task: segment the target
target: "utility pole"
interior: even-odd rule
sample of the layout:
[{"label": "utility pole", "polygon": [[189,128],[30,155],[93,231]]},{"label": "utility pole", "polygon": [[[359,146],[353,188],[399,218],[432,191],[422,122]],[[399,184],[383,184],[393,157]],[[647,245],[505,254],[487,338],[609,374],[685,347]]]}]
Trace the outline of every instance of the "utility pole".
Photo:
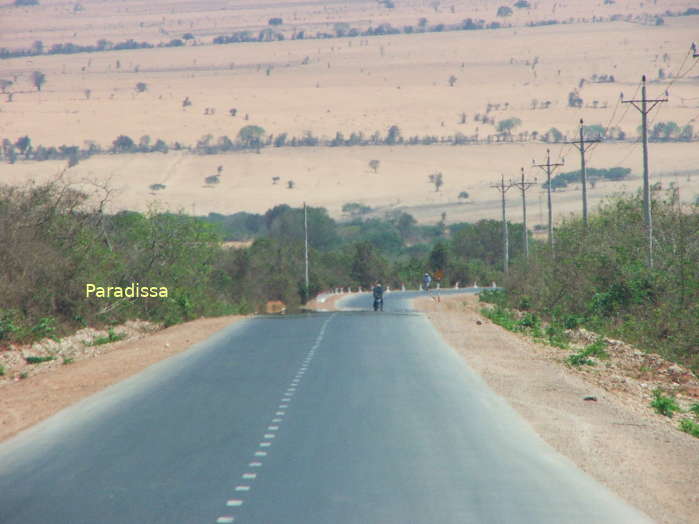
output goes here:
[{"label": "utility pole", "polygon": [[532,160],[532,165],[542,169],[546,168],[547,180],[547,189],[548,211],[548,242],[551,250],[553,253],[553,234],[552,219],[551,178],[553,171],[556,168],[565,164],[563,163],[551,163],[550,156],[550,149],[546,148],[547,155],[546,164],[536,164]]},{"label": "utility pole", "polygon": [[308,236],[307,213],[307,207],[304,201],[304,225],[305,247],[305,297],[307,302],[309,299],[309,270],[308,247]]},{"label": "utility pole", "polygon": [[[647,237],[647,245],[648,249],[647,258],[647,266],[653,268],[653,245],[652,222],[652,216],[651,212],[652,200],[649,178],[648,153],[647,126],[647,114],[657,105],[663,102],[667,102],[667,99],[646,99],[646,76],[642,75],[642,88],[640,100],[632,100],[622,101],[622,103],[630,103],[641,113],[642,121],[643,166],[643,195],[644,219]],[[648,107],[649,102],[653,103]],[[639,107],[638,103],[642,104]]]},{"label": "utility pole", "polygon": [[504,181],[504,175],[501,175],[501,181],[499,185],[490,185],[491,188],[497,189],[501,193],[503,232],[503,265],[504,273],[508,274],[509,258],[509,249],[508,230],[506,216],[506,202],[505,193],[513,186],[509,185],[505,186]]},{"label": "utility pole", "polygon": [[581,178],[582,190],[583,212],[583,221],[586,229],[588,225],[588,215],[587,192],[587,182],[586,171],[585,154],[589,148],[589,145],[601,142],[600,138],[588,140],[584,138],[584,131],[583,120],[581,117],[579,125],[579,140],[575,141],[567,142],[569,144],[574,144],[579,150],[581,154]]},{"label": "utility pole", "polygon": [[528,233],[527,226],[526,203],[526,191],[530,189],[536,182],[525,181],[524,167],[521,167],[521,182],[510,182],[510,186],[519,188],[522,195],[523,217],[523,240],[525,259],[528,259],[529,250],[528,249]]}]

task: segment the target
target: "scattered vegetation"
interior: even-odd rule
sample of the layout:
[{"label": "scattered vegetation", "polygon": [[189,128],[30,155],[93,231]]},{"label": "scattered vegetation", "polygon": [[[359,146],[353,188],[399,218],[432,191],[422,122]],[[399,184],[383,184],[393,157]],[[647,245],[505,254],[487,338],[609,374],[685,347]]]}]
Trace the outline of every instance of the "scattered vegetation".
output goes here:
[{"label": "scattered vegetation", "polygon": [[656,411],[657,413],[671,418],[675,412],[681,411],[681,409],[674,398],[663,394],[662,390],[658,389],[653,389],[653,399],[650,404]]},{"label": "scattered vegetation", "polygon": [[685,419],[680,420],[679,427],[680,430],[693,436],[699,438],[699,423],[696,422],[688,418],[683,418]]},{"label": "scattered vegetation", "polygon": [[33,356],[28,356],[30,357],[25,357],[25,360],[27,364],[37,364],[41,363],[55,360],[57,358],[54,356],[45,356],[41,357]]},{"label": "scattered vegetation", "polygon": [[109,328],[107,336],[97,337],[87,344],[89,346],[95,346],[102,345],[118,341],[123,339],[127,336],[126,333],[116,333],[113,328]]}]

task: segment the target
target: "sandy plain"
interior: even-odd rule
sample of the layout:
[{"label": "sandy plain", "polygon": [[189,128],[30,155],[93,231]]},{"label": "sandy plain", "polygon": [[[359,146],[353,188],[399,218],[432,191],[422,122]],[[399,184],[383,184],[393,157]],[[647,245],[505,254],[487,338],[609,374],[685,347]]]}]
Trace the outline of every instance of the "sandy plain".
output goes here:
[{"label": "sandy plain", "polygon": [[[30,47],[33,41],[91,43],[103,37],[116,42],[130,38],[158,44],[191,31],[195,38],[183,47],[40,56],[3,60],[0,78],[14,79],[12,103],[0,95],[0,137],[12,140],[27,134],[35,146],[81,145],[91,140],[107,148],[118,135],[192,145],[204,136],[234,138],[244,125],[260,125],[270,135],[302,136],[306,131],[325,138],[356,132],[385,134],[390,125],[398,125],[403,136],[494,135],[497,122],[514,117],[523,122],[514,132],[544,133],[553,126],[574,140],[578,120],[621,129],[636,137],[641,115],[619,98],[637,96],[641,74],[649,75],[648,96],[670,98],[650,115],[651,123],[670,120],[699,127],[699,61],[689,56],[689,45],[697,35],[697,16],[666,18],[662,26],[623,22],[583,23],[525,28],[527,21],[648,13],[686,9],[691,3],[676,0],[606,4],[536,2],[505,20],[495,16],[499,2],[400,2],[391,10],[373,2],[146,2],[129,0],[116,4],[85,0],[77,13],[72,4],[45,1],[38,8],[3,8],[0,47]],[[533,159],[542,162],[549,146],[554,160],[566,159],[565,171],[579,168],[579,156],[573,146],[532,141],[516,144],[289,148],[264,148],[260,154],[242,152],[205,156],[182,153],[95,156],[68,170],[64,176],[74,182],[108,180],[115,189],[111,210],[156,207],[199,214],[243,211],[262,212],[279,203],[323,205],[340,218],[342,204],[356,200],[381,210],[403,208],[423,222],[436,222],[445,211],[449,222],[499,217],[497,192],[489,187],[502,174],[515,178],[524,166],[528,177],[542,179],[543,172],[530,167]],[[260,31],[274,15],[285,19],[280,31],[331,31],[338,21],[360,28],[385,22],[395,26],[416,25],[421,16],[434,23],[455,23],[470,17],[513,24],[507,29],[220,45],[209,44],[214,36],[240,30]],[[651,144],[652,180],[679,185],[682,198],[691,202],[699,193],[699,147],[694,143]],[[637,142],[594,145],[588,167],[630,167],[636,177],[621,183],[599,183],[591,192],[591,204],[619,191],[633,191],[640,185],[641,149]],[[50,178],[65,169],[65,162],[20,162],[0,165],[0,182],[12,183]],[[580,211],[579,192],[574,186],[553,196],[556,217]],[[539,190],[529,192],[529,213],[537,224],[545,220],[545,197]],[[580,91],[585,107],[567,108],[567,95],[583,80],[587,79]],[[43,70],[48,80],[40,93],[31,85],[30,73]],[[446,184],[436,193],[427,175],[441,171]],[[222,165],[221,183],[212,188],[203,182]],[[475,121],[475,114],[485,115],[488,103],[500,105],[487,113],[495,125]],[[510,192],[512,220],[521,215],[518,197]],[[594,75],[613,74],[615,83],[590,83]],[[532,109],[532,101],[551,102],[547,109]],[[370,172],[368,161],[380,160],[378,173]],[[458,194],[467,190],[470,204],[460,204]],[[148,188],[156,182],[167,186],[156,194]],[[147,84],[146,92],[135,91],[138,81]],[[183,109],[181,102],[187,96],[193,104]]]}]

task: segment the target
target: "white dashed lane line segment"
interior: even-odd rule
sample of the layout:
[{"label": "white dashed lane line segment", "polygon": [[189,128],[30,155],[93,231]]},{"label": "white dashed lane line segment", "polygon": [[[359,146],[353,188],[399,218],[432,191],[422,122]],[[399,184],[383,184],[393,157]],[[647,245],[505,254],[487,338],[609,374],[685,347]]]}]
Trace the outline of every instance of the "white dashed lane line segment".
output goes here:
[{"label": "white dashed lane line segment", "polygon": [[[274,416],[263,437],[266,440],[258,442],[258,447],[263,448],[270,448],[272,443],[268,441],[275,438],[277,436],[271,432],[277,432],[280,428],[279,424],[283,421],[283,417],[287,414],[284,410],[288,408],[294,394],[296,393],[302,379],[323,339],[328,324],[335,314],[331,314],[322,325],[314,344],[308,352],[303,360],[299,369],[282,396],[280,403],[277,408],[280,411],[275,411]],[[263,464],[260,460],[267,456],[268,452],[259,450],[254,452],[254,457],[259,459],[249,463],[248,466],[252,468],[261,468]],[[235,522],[235,517],[231,515],[225,515],[217,517],[216,524],[229,524]],[[229,499],[226,504],[227,507],[239,507],[243,505],[244,499]],[[238,485],[233,489],[237,493],[249,493],[251,489],[251,485]],[[248,481],[256,479],[258,473],[247,472],[242,474],[241,478]]]}]

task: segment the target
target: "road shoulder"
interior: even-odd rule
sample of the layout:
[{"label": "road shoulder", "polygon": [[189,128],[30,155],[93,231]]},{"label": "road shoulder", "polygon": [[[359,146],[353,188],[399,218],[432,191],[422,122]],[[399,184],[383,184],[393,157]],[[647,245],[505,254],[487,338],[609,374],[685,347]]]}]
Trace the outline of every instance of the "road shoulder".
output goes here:
[{"label": "road shoulder", "polygon": [[[661,523],[695,523],[699,499],[699,440],[671,427],[649,410],[640,409],[615,392],[596,385],[561,363],[562,357],[556,358],[555,352],[563,351],[529,341],[522,336],[504,330],[479,314],[477,296],[443,297],[439,305],[430,299],[415,299],[414,304],[416,309],[425,313],[446,341],[493,390],[507,400],[547,443],[627,501]],[[584,401],[584,397],[595,397],[596,401]]]}]

